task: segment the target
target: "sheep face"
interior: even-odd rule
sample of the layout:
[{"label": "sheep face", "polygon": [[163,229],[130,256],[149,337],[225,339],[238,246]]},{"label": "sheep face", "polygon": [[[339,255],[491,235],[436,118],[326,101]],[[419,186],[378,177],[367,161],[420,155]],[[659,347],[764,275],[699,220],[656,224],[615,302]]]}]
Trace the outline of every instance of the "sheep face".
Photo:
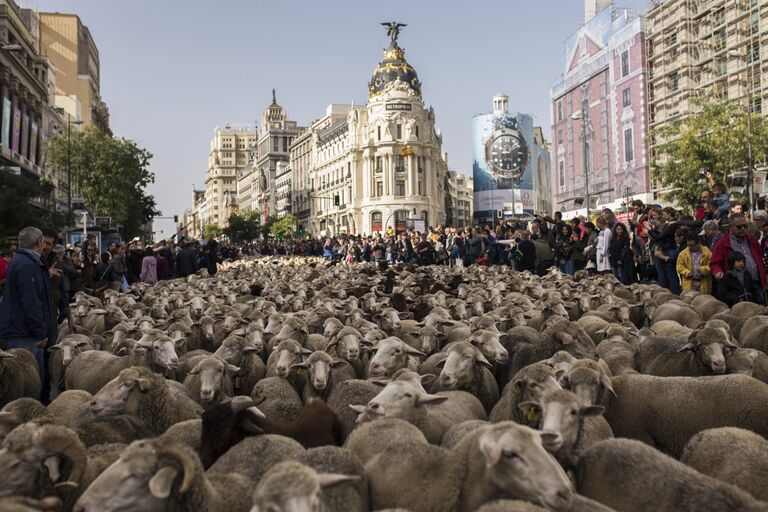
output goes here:
[{"label": "sheep face", "polygon": [[139,393],[143,393],[149,390],[151,386],[150,381],[144,378],[141,378],[136,370],[130,368],[121,371],[117,377],[105,385],[93,398],[89,404],[91,412],[97,417],[106,417],[122,413],[134,405],[133,401],[137,398]]},{"label": "sheep face", "polygon": [[273,336],[272,341],[276,341],[290,339],[307,339],[308,331],[303,322],[295,318],[291,318],[286,320],[278,332]]},{"label": "sheep face", "polygon": [[549,453],[542,447],[541,434],[527,427],[505,422],[496,426],[486,427],[477,440],[477,450],[485,465],[486,478],[497,488],[515,496],[541,505],[551,510],[567,510],[571,508],[573,493],[571,484],[563,469]]},{"label": "sheep face", "polygon": [[436,395],[428,394],[422,386],[418,375],[414,374],[411,378],[402,378],[389,382],[381,392],[368,402],[364,410],[357,419],[358,423],[385,417],[402,419],[409,422],[413,422],[419,409],[426,406],[443,402],[447,397]]},{"label": "sheep face", "polygon": [[677,351],[680,352],[687,350],[693,350],[696,354],[697,358],[701,364],[717,374],[723,374],[726,370],[726,366],[725,355],[730,349],[738,347],[730,340],[728,334],[721,329],[711,327],[703,329],[697,330],[691,333],[686,344]]},{"label": "sheep face", "polygon": [[308,370],[309,376],[309,382],[314,389],[321,391],[327,387],[330,380],[332,368],[341,366],[345,364],[343,361],[334,361],[330,355],[321,351],[316,351],[310,355],[305,362],[292,365],[290,369],[303,369]]},{"label": "sheep face", "polygon": [[191,317],[199,319],[202,315],[206,308],[206,300],[202,297],[192,297],[187,304]]},{"label": "sheep face", "polygon": [[204,340],[208,341],[212,341],[215,337],[214,326],[215,323],[212,317],[207,316],[203,316],[199,321],[199,326],[201,335]]},{"label": "sheep face", "polygon": [[[143,336],[137,343],[136,348],[140,348],[147,349],[152,351],[152,360],[154,364],[160,367],[168,369],[175,369],[179,367],[180,363],[176,350],[177,348],[182,348],[186,342],[186,339],[173,339],[166,336],[156,337],[149,333]],[[153,341],[149,338],[155,338]]]},{"label": "sheep face", "polygon": [[348,482],[355,482],[359,477],[340,474],[323,473],[318,475],[314,469],[294,461],[286,461],[277,464],[271,468],[260,481],[253,495],[253,506],[250,512],[319,512],[322,508],[322,489]]},{"label": "sheep face", "polygon": [[125,449],[118,460],[110,466],[95,479],[78,500],[74,508],[74,512],[116,512],[124,510],[140,510],[144,512],[158,512],[166,510],[172,484],[179,471],[168,465],[162,465],[152,444],[146,441],[136,441]]},{"label": "sheep face", "polygon": [[290,371],[291,366],[300,363],[304,352],[298,343],[292,340],[285,340],[276,346],[274,351],[278,353],[275,369],[276,373],[280,377],[286,378]]},{"label": "sheep face", "polygon": [[587,405],[592,405],[599,404],[604,401],[607,392],[615,395],[612,385],[610,375],[610,371],[603,361],[597,362],[589,360],[581,360],[574,364],[568,374],[563,377],[564,384],[578,397],[582,404]]},{"label": "sheep face", "polygon": [[382,329],[387,332],[395,332],[400,330],[402,324],[397,312],[391,308],[387,308],[378,315],[374,315],[374,319]]},{"label": "sheep face", "polygon": [[538,402],[545,391],[562,389],[561,385],[557,382],[556,374],[554,370],[550,368],[550,372],[538,372],[534,375],[531,375],[516,379],[512,382],[513,390],[519,401],[529,401]]},{"label": "sheep face", "polygon": [[430,354],[439,348],[440,342],[439,332],[435,328],[427,326],[423,326],[420,331],[421,348],[423,353]]},{"label": "sheep face", "polygon": [[327,338],[333,338],[344,326],[342,322],[334,317],[328,318],[323,322],[323,335]]},{"label": "sheep face", "polygon": [[471,344],[479,349],[483,356],[490,361],[494,361],[499,364],[504,365],[509,361],[509,353],[499,341],[500,335],[491,331],[483,330],[474,332],[469,340]]},{"label": "sheep face", "polygon": [[470,385],[474,380],[477,373],[481,371],[480,366],[485,366],[492,369],[492,366],[476,348],[465,342],[459,342],[452,345],[448,350],[448,354],[446,359],[438,364],[438,367],[442,366],[442,370],[439,377],[440,386],[445,389],[454,389],[458,388],[463,389]]},{"label": "sheep face", "polygon": [[408,355],[413,355],[424,356],[425,354],[412,348],[396,337],[390,337],[380,341],[376,347],[376,354],[370,359],[368,375],[375,377],[383,377],[393,375],[395,371],[408,367]]},{"label": "sheep face", "polygon": [[77,336],[68,336],[63,339],[57,344],[48,349],[49,352],[60,350],[62,354],[62,364],[65,366],[69,365],[73,358],[80,354],[81,352],[94,348],[88,339],[81,339]]},{"label": "sheep face", "polygon": [[[351,328],[346,328],[339,331],[336,343],[336,351],[340,357],[348,361],[356,361],[360,358],[361,348],[361,340],[362,336],[358,331]],[[329,348],[333,345],[332,343]]]},{"label": "sheep face", "polygon": [[216,356],[203,359],[188,373],[191,375],[197,375],[200,380],[200,399],[204,402],[208,402],[220,396],[222,389],[225,385],[225,380],[229,378],[229,375],[239,372],[240,368],[230,364]]},{"label": "sheep face", "polygon": [[264,330],[264,334],[269,335],[274,335],[278,333],[281,329],[282,325],[285,320],[284,316],[280,314],[274,314],[269,317],[266,326]]},{"label": "sheep face", "polygon": [[237,337],[231,337],[224,340],[221,345],[214,354],[230,364],[239,365],[241,363],[243,356],[249,353],[260,353],[263,349],[263,344],[259,347],[246,341],[245,339]]},{"label": "sheep face", "polygon": [[743,374],[752,376],[756,359],[759,357],[759,351],[755,349],[744,349],[740,348],[730,353],[726,356],[726,365],[728,373],[735,374]]}]

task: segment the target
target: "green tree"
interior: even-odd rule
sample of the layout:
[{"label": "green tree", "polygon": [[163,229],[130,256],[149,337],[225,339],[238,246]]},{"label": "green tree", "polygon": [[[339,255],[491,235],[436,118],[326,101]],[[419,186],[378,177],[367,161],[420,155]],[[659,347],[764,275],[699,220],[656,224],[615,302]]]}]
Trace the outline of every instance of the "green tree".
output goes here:
[{"label": "green tree", "polygon": [[276,237],[283,238],[289,238],[295,235],[297,223],[297,218],[290,214],[287,215],[276,221],[270,226],[270,234]]},{"label": "green tree", "polygon": [[215,224],[211,223],[205,225],[203,229],[203,235],[205,239],[216,238],[222,234],[222,228]]},{"label": "green tree", "polygon": [[[154,181],[154,174],[148,169],[152,154],[131,140],[112,136],[90,125],[81,131],[71,131],[71,166],[73,182],[78,186],[89,210],[92,214],[111,217],[113,225],[122,225],[125,239],[139,234],[141,225],[160,213],[157,209],[154,198],[146,193],[146,187]],[[68,167],[68,142],[66,131],[47,140],[45,149],[48,167],[65,172]]]},{"label": "green tree", "polygon": [[64,217],[55,212],[52,206],[53,196],[52,198],[53,187],[51,183],[37,178],[27,173],[16,175],[0,170],[0,239],[11,236],[16,236],[20,230],[28,226],[45,227],[61,225]]},{"label": "green tree", "polygon": [[236,242],[253,240],[259,236],[260,232],[260,222],[258,212],[251,210],[247,210],[238,214],[231,214],[228,220],[228,227],[224,228],[223,233],[228,236],[231,240]]},{"label": "green tree", "polygon": [[[730,185],[728,175],[736,171],[746,171],[748,167],[748,153],[747,149],[748,131],[747,114],[740,104],[708,97],[693,100],[694,105],[699,108],[698,112],[684,119],[675,121],[668,126],[650,132],[648,137],[655,138],[658,143],[652,164],[653,176],[666,188],[670,188],[668,196],[682,205],[697,206],[700,191],[708,186],[702,171],[710,171],[714,181]],[[752,134],[753,162],[764,161],[768,147],[768,127],[763,116],[752,114]]]}]

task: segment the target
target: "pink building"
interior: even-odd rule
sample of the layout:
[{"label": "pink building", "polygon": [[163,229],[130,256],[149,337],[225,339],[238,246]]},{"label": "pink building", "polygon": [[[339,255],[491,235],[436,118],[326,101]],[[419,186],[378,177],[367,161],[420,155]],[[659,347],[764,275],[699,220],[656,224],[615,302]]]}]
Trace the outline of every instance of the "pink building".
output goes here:
[{"label": "pink building", "polygon": [[646,100],[645,50],[642,19],[609,7],[592,18],[564,43],[563,75],[552,88],[552,137],[553,201],[555,208],[567,214],[584,213],[586,187],[583,130],[585,116],[587,121],[586,146],[586,168],[593,208],[609,207],[619,210],[626,198],[650,201],[651,186],[645,138],[647,129]]}]

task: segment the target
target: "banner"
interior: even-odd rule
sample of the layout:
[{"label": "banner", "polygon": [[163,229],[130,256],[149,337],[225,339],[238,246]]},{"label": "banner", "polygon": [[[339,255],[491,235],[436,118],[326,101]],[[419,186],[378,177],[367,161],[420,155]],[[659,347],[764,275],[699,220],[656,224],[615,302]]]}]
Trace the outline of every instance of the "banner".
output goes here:
[{"label": "banner", "polygon": [[1,130],[0,141],[4,147],[10,147],[10,126],[11,106],[11,102],[9,98],[3,96],[2,109],[2,125]]},{"label": "banner", "polygon": [[34,120],[31,124],[31,131],[29,147],[29,160],[33,162],[33,164],[37,164],[37,148],[38,126]]},{"label": "banner", "polygon": [[21,110],[17,107],[15,107],[13,113],[12,137],[11,146],[12,150],[18,153],[19,151],[20,136],[21,124]]},{"label": "banner", "polygon": [[25,112],[22,116],[21,131],[20,144],[20,148],[19,153],[26,158],[28,158],[29,140],[29,117]]}]

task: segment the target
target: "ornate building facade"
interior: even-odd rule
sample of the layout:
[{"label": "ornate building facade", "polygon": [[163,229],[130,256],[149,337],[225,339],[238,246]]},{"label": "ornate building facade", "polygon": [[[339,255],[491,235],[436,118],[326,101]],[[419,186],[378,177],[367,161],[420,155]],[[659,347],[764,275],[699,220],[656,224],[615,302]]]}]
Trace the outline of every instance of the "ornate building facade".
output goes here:
[{"label": "ornate building facade", "polygon": [[368,103],[364,106],[350,106],[345,120],[316,133],[312,150],[312,164],[310,168],[311,232],[317,235],[333,235],[341,233],[366,234],[386,231],[389,226],[397,231],[405,231],[408,221],[421,220],[426,227],[444,223],[447,166],[441,152],[442,137],[435,125],[435,112],[424,105],[420,81],[415,70],[405,59],[405,51],[396,43],[400,25],[389,24],[391,43],[370,79]]}]

